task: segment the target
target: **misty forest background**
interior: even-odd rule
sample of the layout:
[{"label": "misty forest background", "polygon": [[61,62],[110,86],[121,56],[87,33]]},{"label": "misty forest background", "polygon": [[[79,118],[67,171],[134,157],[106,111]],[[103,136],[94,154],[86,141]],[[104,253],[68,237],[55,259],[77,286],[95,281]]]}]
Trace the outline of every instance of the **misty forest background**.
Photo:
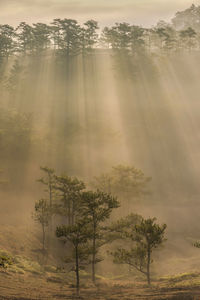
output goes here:
[{"label": "misty forest background", "polygon": [[[44,186],[37,181],[42,175],[40,165],[55,169],[56,175],[65,174],[82,179],[90,190],[97,187],[118,197],[122,206],[114,211],[113,221],[132,212],[140,214],[146,217],[157,217],[159,223],[167,223],[167,240],[162,251],[157,253],[159,264],[156,271],[162,274],[200,269],[200,250],[192,246],[200,237],[199,208],[200,180],[200,137],[199,97],[200,91],[200,6],[193,5],[184,11],[176,13],[170,24],[160,20],[152,29],[126,23],[117,23],[110,27],[99,29],[97,21],[92,20],[80,25],[76,20],[66,19],[54,19],[51,24],[36,23],[31,25],[23,22],[15,28],[6,24],[0,26],[0,153],[1,179],[0,200],[2,226],[7,226],[7,242],[11,250],[17,253],[39,247],[35,244],[30,246],[16,247],[18,234],[23,241],[25,233],[16,228],[16,236],[12,238],[12,225],[25,226],[29,236],[36,233],[41,236],[31,217],[36,200],[45,197]],[[143,180],[147,180],[147,190],[140,192],[128,178],[132,166],[142,171]],[[109,178],[115,178],[115,187],[107,185]],[[108,272],[115,270],[110,261]],[[0,237],[0,244],[5,243],[4,238]],[[105,274],[105,264],[103,268]]]}]

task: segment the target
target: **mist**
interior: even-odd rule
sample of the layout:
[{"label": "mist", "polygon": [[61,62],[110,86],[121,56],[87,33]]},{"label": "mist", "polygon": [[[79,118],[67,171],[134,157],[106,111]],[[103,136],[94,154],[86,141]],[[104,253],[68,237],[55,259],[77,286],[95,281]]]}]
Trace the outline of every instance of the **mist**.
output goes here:
[{"label": "mist", "polygon": [[[32,284],[37,284],[37,280],[44,281],[44,289],[48,289],[46,281],[49,285],[49,299],[54,299],[52,288],[54,283],[62,285],[69,297],[93,297],[99,287],[104,298],[110,295],[107,288],[129,289],[132,300],[139,292],[147,298],[151,286],[152,299],[155,291],[162,292],[166,300],[176,286],[178,298],[180,286],[184,284],[183,295],[194,295],[188,290],[194,277],[194,286],[198,286],[200,261],[199,241],[200,235],[199,210],[200,178],[200,137],[199,99],[200,55],[200,26],[193,16],[195,10],[198,19],[199,6],[192,5],[189,9],[178,14],[168,23],[161,21],[152,29],[123,22],[105,28],[99,33],[98,22],[91,20],[81,25],[74,19],[55,19],[48,25],[41,23],[30,25],[21,22],[16,28],[8,25],[0,25],[0,157],[1,169],[0,178],[1,238],[0,259],[7,259],[6,274],[19,274],[20,278],[30,273],[34,276]],[[91,235],[91,223],[96,213],[97,217],[93,227],[99,229]],[[151,249],[148,238],[155,229]],[[42,286],[39,299],[45,299]],[[131,243],[136,247],[127,252]],[[97,210],[91,212],[91,202]]]}]

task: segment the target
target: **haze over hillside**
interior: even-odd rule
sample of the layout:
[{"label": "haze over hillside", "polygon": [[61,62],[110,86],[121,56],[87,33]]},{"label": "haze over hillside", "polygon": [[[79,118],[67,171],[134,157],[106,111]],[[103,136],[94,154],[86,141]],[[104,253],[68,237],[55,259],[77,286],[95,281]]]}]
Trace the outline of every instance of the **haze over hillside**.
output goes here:
[{"label": "haze over hillside", "polygon": [[[66,3],[50,1],[48,8],[45,1],[32,3],[12,1],[1,2],[0,6],[8,9],[14,20],[0,25],[0,163],[1,167],[0,204],[1,211],[0,266],[4,269],[0,275],[0,285],[4,284],[4,273],[13,280],[9,281],[14,296],[18,293],[25,278],[30,278],[36,299],[35,283],[40,284],[38,299],[45,299],[44,293],[48,290],[48,299],[78,296],[82,288],[85,299],[91,299],[98,290],[98,297],[110,297],[109,287],[119,287],[118,298],[124,293],[132,300],[140,292],[146,300],[149,292],[153,300],[161,293],[165,299],[175,296],[199,295],[200,237],[199,210],[200,178],[200,135],[200,84],[200,6],[185,2],[177,3],[152,1],[152,6],[146,1],[117,3],[91,3],[84,1],[76,11],[77,3],[70,2],[70,10]],[[133,10],[143,27],[130,19]],[[26,22],[21,22],[28,9],[32,12]],[[4,289],[2,295],[12,300],[10,291]],[[26,295],[28,288],[25,284],[22,297],[32,298]],[[156,16],[158,23],[152,27],[148,27]],[[64,294],[60,295],[59,284],[64,288]],[[148,10],[149,17],[145,24],[144,17]],[[178,12],[168,19],[173,9]],[[195,293],[188,288],[196,286]],[[94,18],[99,16],[100,25]],[[158,20],[167,17],[167,22]],[[36,21],[35,16],[39,9],[39,14]],[[74,10],[78,15],[74,20]]]}]

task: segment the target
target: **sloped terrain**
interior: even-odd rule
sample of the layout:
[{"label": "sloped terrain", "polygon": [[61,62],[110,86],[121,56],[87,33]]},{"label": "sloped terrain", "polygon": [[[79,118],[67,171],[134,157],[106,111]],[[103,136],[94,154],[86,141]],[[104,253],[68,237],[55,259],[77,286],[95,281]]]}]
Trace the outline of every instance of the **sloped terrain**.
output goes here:
[{"label": "sloped terrain", "polygon": [[30,299],[34,300],[38,299],[83,299],[92,300],[96,299],[100,300],[137,299],[178,299],[180,300],[199,299],[200,295],[200,275],[194,278],[190,278],[193,276],[188,275],[189,279],[181,280],[175,283],[169,279],[163,282],[155,281],[149,289],[144,283],[138,283],[122,281],[122,282],[107,280],[106,279],[97,281],[97,287],[92,286],[87,279],[84,279],[81,289],[80,295],[78,298],[76,295],[75,289],[68,274],[56,274],[46,273],[42,275],[38,275],[27,272],[24,274],[15,274],[7,271],[0,273],[0,286],[1,292],[0,299]]},{"label": "sloped terrain", "polygon": [[76,295],[75,282],[75,272],[59,269],[55,258],[50,256],[47,262],[43,265],[40,238],[40,231],[30,225],[24,225],[19,226],[9,225],[10,226],[1,225],[0,232],[0,254],[8,256],[12,258],[12,264],[5,269],[0,269],[0,299],[30,299],[35,300],[44,299],[48,300],[55,299],[115,300],[122,299],[130,300],[131,299],[178,299],[182,300],[199,299],[200,295],[200,273],[196,272],[192,273],[186,273],[170,276],[156,277],[154,275],[151,287],[146,286],[145,278],[136,276],[132,277],[123,275],[113,277],[114,275],[106,276],[98,276],[96,287],[92,284],[90,274],[81,270],[81,286],[79,299]]}]

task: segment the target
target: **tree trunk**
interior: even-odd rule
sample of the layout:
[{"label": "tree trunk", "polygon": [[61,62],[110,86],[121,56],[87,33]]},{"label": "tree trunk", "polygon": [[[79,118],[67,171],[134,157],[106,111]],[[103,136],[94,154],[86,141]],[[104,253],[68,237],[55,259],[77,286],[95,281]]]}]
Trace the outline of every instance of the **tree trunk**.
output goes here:
[{"label": "tree trunk", "polygon": [[68,200],[68,225],[71,225],[71,213],[70,200]]},{"label": "tree trunk", "polygon": [[95,268],[96,252],[96,226],[94,225],[93,239],[92,254],[92,280],[94,284],[96,280],[95,275]]},{"label": "tree trunk", "polygon": [[71,225],[74,225],[75,213],[74,205],[75,207],[74,203],[74,199],[72,202],[72,212],[71,221]]},{"label": "tree trunk", "polygon": [[50,234],[51,234],[53,230],[53,226],[52,213],[52,186],[50,182],[49,190],[49,194],[50,208],[50,227],[49,225],[50,230]]},{"label": "tree trunk", "polygon": [[93,253],[92,258],[92,280],[94,284],[96,280],[95,275],[95,253]]},{"label": "tree trunk", "polygon": [[76,266],[75,273],[76,271],[76,287],[77,295],[79,295],[79,287],[80,283],[79,276],[79,263],[78,250],[78,246],[75,247],[75,252]]},{"label": "tree trunk", "polygon": [[42,236],[43,249],[43,253],[45,249],[45,228],[43,223],[42,225],[42,230],[43,238]]},{"label": "tree trunk", "polygon": [[151,257],[151,253],[149,245],[148,244],[147,253],[147,281],[149,286],[151,284],[150,275],[150,267]]}]

